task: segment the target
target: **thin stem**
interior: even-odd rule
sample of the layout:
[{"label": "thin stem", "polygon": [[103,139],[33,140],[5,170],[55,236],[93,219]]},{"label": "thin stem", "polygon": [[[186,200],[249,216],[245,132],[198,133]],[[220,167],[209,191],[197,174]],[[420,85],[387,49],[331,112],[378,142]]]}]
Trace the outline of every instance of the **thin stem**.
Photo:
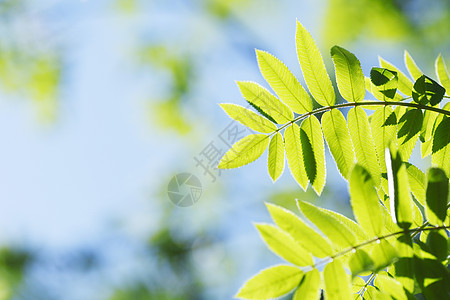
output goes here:
[{"label": "thin stem", "polygon": [[[269,135],[270,136],[278,132],[284,128],[294,123],[311,115],[327,111],[333,109],[337,109],[346,107],[369,106],[386,106],[390,105],[395,106],[402,106],[411,107],[437,112],[445,115],[450,116],[450,111],[444,110],[436,107],[428,106],[416,103],[408,102],[381,101],[365,101],[361,102],[353,102],[338,104],[332,106],[322,107],[296,117],[291,121],[283,125]],[[410,98],[410,97],[401,100],[406,100]]]},{"label": "thin stem", "polygon": [[334,255],[327,258],[321,260],[314,264],[313,265],[312,267],[315,268],[326,263],[331,259],[332,260],[336,258],[344,255],[350,252],[372,243],[380,241],[398,235],[402,234],[411,233],[414,235],[418,233],[419,232],[435,230],[448,229],[450,228],[449,226],[443,226],[429,227],[425,228],[425,224],[420,227],[411,229],[404,230],[388,234],[388,235],[373,238],[353,247],[350,247],[337,253]]},{"label": "thin stem", "polygon": [[374,278],[377,275],[374,273],[372,273],[370,277],[365,283],[365,284],[362,288],[358,293],[359,296],[361,296],[366,289],[367,287]]}]

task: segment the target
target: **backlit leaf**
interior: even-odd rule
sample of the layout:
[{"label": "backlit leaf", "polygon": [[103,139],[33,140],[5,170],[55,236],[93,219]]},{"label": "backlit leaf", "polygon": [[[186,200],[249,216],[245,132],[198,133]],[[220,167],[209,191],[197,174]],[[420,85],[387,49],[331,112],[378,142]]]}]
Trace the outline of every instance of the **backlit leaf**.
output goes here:
[{"label": "backlit leaf", "polygon": [[449,189],[449,180],[445,173],[442,169],[434,168],[429,168],[427,175],[426,202],[425,212],[428,222],[433,225],[443,225],[447,214],[447,209]]},{"label": "backlit leaf", "polygon": [[381,67],[397,72],[398,80],[398,88],[400,92],[407,96],[411,96],[412,92],[413,82],[402,72],[396,67],[387,61],[380,57],[379,56],[379,60]]},{"label": "backlit leaf", "polygon": [[219,104],[225,112],[233,119],[237,121],[243,125],[248,127],[256,131],[264,133],[271,133],[277,129],[276,125],[272,122],[262,117],[250,110],[238,105],[225,103]]},{"label": "backlit leaf", "polygon": [[335,104],[335,94],[330,80],[325,68],[322,57],[316,44],[308,31],[303,26],[300,22],[297,22],[296,39],[297,56],[306,82],[309,90],[316,101],[323,106],[330,106]]},{"label": "backlit leaf", "polygon": [[349,130],[358,163],[367,169],[371,175],[376,185],[380,185],[381,179],[381,171],[376,154],[375,147],[370,127],[367,116],[363,109],[359,107],[354,107],[348,113],[347,118]]},{"label": "backlit leaf", "polygon": [[319,196],[321,194],[325,184],[326,175],[325,158],[325,152],[322,131],[320,123],[316,117],[313,115],[303,121],[300,128],[300,138],[302,145],[305,168],[309,179],[314,189]]},{"label": "backlit leaf", "polygon": [[450,92],[450,77],[445,64],[444,60],[443,60],[441,55],[439,54],[437,58],[435,63],[436,67],[436,72],[438,77],[441,84],[446,90],[447,96]]},{"label": "backlit leaf", "polygon": [[410,74],[414,80],[416,80],[421,76],[424,74],[417,65],[407,50],[404,51],[404,56],[405,64]]},{"label": "backlit leaf", "polygon": [[359,60],[358,60],[354,54],[338,46],[334,46],[331,50],[331,54],[334,64],[336,72],[336,79],[339,90],[343,98],[350,102],[359,102],[363,100],[365,95],[365,86],[364,77]]},{"label": "backlit leaf", "polygon": [[295,77],[286,66],[286,65],[273,55],[267,52],[259,50],[256,50],[258,63],[262,74],[271,87],[284,103],[285,103],[295,112],[301,114],[312,111],[312,103],[310,97]]},{"label": "backlit leaf", "polygon": [[424,105],[430,104],[430,105],[434,106],[442,100],[445,93],[445,89],[440,85],[432,79],[425,75],[420,76],[414,84],[413,88],[412,93],[413,100],[417,103]]},{"label": "backlit leaf", "polygon": [[222,158],[217,168],[224,169],[230,169],[240,167],[244,165],[248,164],[254,161],[260,157],[267,147],[269,143],[269,137],[264,134],[252,134],[245,137],[234,144],[230,150],[228,150]]},{"label": "backlit leaf", "polygon": [[406,167],[408,176],[408,180],[411,191],[416,199],[417,199],[422,206],[425,206],[425,195],[426,181],[425,174],[419,169],[415,166],[411,164],[405,162]]},{"label": "backlit leaf", "polygon": [[291,110],[282,102],[267,90],[261,86],[256,83],[252,82],[247,82],[241,81],[237,83],[243,96],[247,101],[251,105],[267,118],[279,124],[284,124],[292,120],[293,120],[293,114]]},{"label": "backlit leaf", "polygon": [[303,300],[318,299],[320,288],[319,290],[320,278],[320,274],[317,269],[313,269],[304,275],[300,284],[296,290],[292,299],[293,300]]},{"label": "backlit leaf", "polygon": [[369,173],[363,167],[358,164],[356,164],[351,174],[349,182],[350,186],[350,198],[353,212],[358,222],[370,236],[379,236],[384,226],[384,221],[381,210],[381,205],[378,198],[377,193],[374,187],[374,183]]},{"label": "backlit leaf", "polygon": [[297,124],[293,123],[293,124],[287,127],[285,131],[285,147],[289,168],[293,177],[299,184],[305,191],[308,183],[308,178],[306,174],[304,163],[302,145],[300,139],[300,129]]},{"label": "backlit leaf", "polygon": [[348,179],[349,173],[355,161],[355,156],[350,136],[345,118],[340,111],[336,109],[325,112],[322,116],[321,122],[322,122],[323,133],[331,153],[337,165],[339,171],[344,178]]},{"label": "backlit leaf", "polygon": [[284,153],[284,145],[282,136],[278,131],[270,140],[269,148],[268,163],[268,167],[269,173],[273,181],[276,181],[282,173],[284,169],[284,164],[285,160]]},{"label": "backlit leaf", "polygon": [[282,296],[294,289],[299,283],[303,276],[303,271],[296,267],[285,265],[278,265],[263,270],[247,281],[239,290],[235,297],[243,299],[270,299]]},{"label": "backlit leaf", "polygon": [[376,278],[374,283],[378,288],[392,297],[397,300],[406,300],[408,299],[406,294],[401,283],[397,281],[393,278],[386,275],[378,275]]},{"label": "backlit leaf", "polygon": [[395,97],[398,85],[398,79],[397,72],[393,71],[383,68],[373,67],[370,73],[370,77],[371,81],[375,87],[383,96],[382,101],[388,101],[394,99]]},{"label": "backlit leaf", "polygon": [[293,239],[288,233],[281,229],[272,225],[266,224],[256,224],[256,226],[265,242],[266,242],[270,250],[282,258],[291,263],[300,266],[308,266],[313,264],[313,260],[311,254],[308,252]]},{"label": "backlit leaf", "polygon": [[367,253],[367,252],[361,249],[357,249],[352,255],[350,258],[349,262],[349,266],[352,273],[352,276],[355,276],[366,271],[368,271],[372,269],[374,265],[374,263],[370,256]]},{"label": "backlit leaf", "polygon": [[346,273],[343,267],[341,262],[338,260],[334,260],[326,265],[324,271],[324,275],[325,289],[326,299],[330,300],[334,300],[351,299],[351,285],[349,276]]},{"label": "backlit leaf", "polygon": [[394,112],[392,108],[388,106],[384,106],[376,109],[372,115],[371,122],[370,122],[378,160],[380,163],[381,172],[386,174],[385,157],[385,149],[391,144],[396,145],[397,141],[396,130],[396,117]]},{"label": "backlit leaf", "polygon": [[450,176],[450,118],[444,117],[437,127],[434,133],[432,149],[432,164],[437,167],[442,168],[446,172],[447,176]]},{"label": "backlit leaf", "polygon": [[345,225],[326,211],[315,206],[307,202],[297,200],[300,209],[307,218],[313,223],[335,244],[343,248],[350,247],[356,245],[356,238],[352,231]]},{"label": "backlit leaf", "polygon": [[291,212],[279,206],[271,204],[266,204],[272,218],[276,225],[291,235],[293,239],[297,242],[304,248],[316,257],[321,258],[333,255],[335,252],[329,241],[323,237],[313,229],[307,225],[297,216]]}]

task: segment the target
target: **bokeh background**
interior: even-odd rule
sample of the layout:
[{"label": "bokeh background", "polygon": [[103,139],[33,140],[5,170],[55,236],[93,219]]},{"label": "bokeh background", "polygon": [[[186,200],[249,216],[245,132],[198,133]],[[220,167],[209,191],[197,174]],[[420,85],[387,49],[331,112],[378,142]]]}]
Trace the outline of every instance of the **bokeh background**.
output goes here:
[{"label": "bokeh background", "polygon": [[[423,71],[435,78],[434,61],[439,52],[450,65],[450,2],[446,0],[278,0],[113,0],[56,1],[0,0],[0,299],[100,299],[116,300],[129,299],[231,299],[241,284],[260,269],[281,261],[265,248],[251,222],[270,221],[263,202],[273,202],[294,209],[294,198],[305,199],[350,215],[347,187],[327,152],[327,186],[320,199],[310,190],[303,192],[287,172],[274,184],[267,173],[266,154],[251,165],[235,170],[219,172],[212,162],[203,166],[197,162],[211,145],[223,152],[229,148],[224,140],[234,125],[217,104],[225,101],[246,106],[234,80],[254,80],[266,86],[258,71],[254,48],[266,50],[281,58],[303,83],[294,43],[296,19],[302,22],[318,43],[330,74],[334,77],[329,49],[337,43],[359,56],[365,75],[378,63],[378,54],[403,69],[403,50],[407,48]],[[193,173],[202,183],[202,194],[197,203],[189,207],[177,207],[168,199],[167,186],[172,176],[183,172]],[[412,158],[423,170],[430,164],[415,152]],[[246,134],[242,126],[235,132]]]}]

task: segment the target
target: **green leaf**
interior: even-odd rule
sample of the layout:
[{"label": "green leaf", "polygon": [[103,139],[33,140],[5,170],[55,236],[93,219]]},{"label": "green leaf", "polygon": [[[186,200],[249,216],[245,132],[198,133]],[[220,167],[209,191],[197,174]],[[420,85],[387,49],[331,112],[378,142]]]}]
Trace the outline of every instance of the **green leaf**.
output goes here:
[{"label": "green leaf", "polygon": [[[435,112],[427,110],[424,112],[424,116],[423,123],[420,135],[421,145],[421,153],[423,159],[425,157],[432,154],[432,136],[435,122],[439,114]],[[439,104],[435,106],[439,107]]]},{"label": "green leaf", "polygon": [[377,193],[374,187],[374,183],[370,175],[367,170],[358,164],[356,164],[351,174],[349,183],[350,187],[350,198],[353,212],[358,222],[370,236],[379,236],[383,229],[384,225],[384,221],[381,210],[381,205],[378,198]]},{"label": "green leaf", "polygon": [[388,295],[377,289],[373,286],[367,286],[367,289],[365,293],[364,294],[364,300],[392,300],[392,298]]},{"label": "green leaf", "polygon": [[[414,136],[407,141],[404,140],[409,137],[406,134],[402,139],[398,139],[398,150],[405,161],[408,161],[416,144],[419,133],[415,136]],[[407,126],[403,131],[407,131],[408,126],[414,127],[416,125],[412,122],[413,118],[410,115],[407,119],[403,118],[406,112],[413,110],[413,109],[402,106],[397,106],[394,111],[395,111],[397,120],[402,120],[402,124],[398,123],[397,129],[400,130],[402,126]],[[408,125],[405,124],[406,120],[408,120]]]},{"label": "green leaf", "polygon": [[318,195],[322,193],[325,183],[326,178],[325,155],[324,145],[322,132],[320,122],[313,114],[302,122],[300,130],[300,137],[302,145],[304,162],[307,174],[312,186]]},{"label": "green leaf", "polygon": [[447,249],[448,243],[448,239],[447,234],[445,230],[434,230],[429,232],[428,237],[427,235],[426,243],[430,250],[430,253],[434,255],[437,259],[441,261],[445,261],[447,258],[448,253]]},{"label": "green leaf", "polygon": [[444,117],[437,127],[434,133],[433,139],[432,152],[432,163],[434,166],[442,168],[446,172],[447,176],[450,176],[450,118]]},{"label": "green leaf", "polygon": [[282,173],[284,169],[284,164],[285,160],[284,153],[284,147],[282,135],[278,131],[270,140],[269,148],[268,163],[268,167],[269,173],[273,181],[276,181]]},{"label": "green leaf", "polygon": [[377,158],[373,139],[368,119],[366,114],[363,109],[359,107],[354,107],[348,113],[347,118],[350,135],[355,149],[355,152],[358,163],[367,169],[371,175],[376,185],[379,186],[381,181],[381,170]]},{"label": "green leaf", "polygon": [[422,110],[418,109],[409,109],[400,119],[398,123],[399,127],[397,135],[399,144],[403,144],[407,143],[410,139],[416,141],[421,129],[423,120],[423,115]]},{"label": "green leaf", "polygon": [[[378,87],[375,86],[372,82],[370,78],[366,77],[365,78],[365,84],[366,90],[372,94],[376,99],[381,101],[385,101],[389,100],[384,94],[379,91]],[[398,92],[396,92],[393,100],[395,101],[399,101],[403,100],[403,98]]]},{"label": "green leaf", "polygon": [[398,256],[397,250],[385,239],[383,239],[378,243],[373,246],[370,255],[374,263],[373,270],[375,273],[385,268],[393,263]]},{"label": "green leaf", "polygon": [[350,269],[352,273],[352,276],[355,276],[359,274],[364,272],[369,271],[373,268],[374,264],[374,263],[370,256],[365,251],[361,249],[357,249],[352,255],[350,258],[349,265]]},{"label": "green leaf", "polygon": [[350,102],[358,102],[363,101],[365,94],[365,86],[364,77],[359,60],[358,60],[354,54],[338,46],[331,47],[331,54],[334,64],[336,72],[336,79],[339,90],[343,98]]},{"label": "green leaf", "polygon": [[320,229],[333,243],[342,248],[346,248],[351,247],[356,245],[356,238],[354,234],[347,226],[330,214],[325,210],[317,207],[312,204],[303,201],[297,200],[297,203],[300,209],[306,217]]},{"label": "green leaf", "polygon": [[412,94],[413,100],[417,103],[424,105],[427,105],[428,103],[433,106],[441,102],[445,93],[445,89],[434,80],[424,75],[418,78],[413,87]]},{"label": "green leaf", "polygon": [[322,208],[318,208],[321,210],[327,214],[328,214],[340,222],[347,226],[349,230],[353,233],[356,238],[358,242],[363,242],[370,238],[367,234],[359,224],[348,218],[343,215],[331,210],[327,210]]},{"label": "green leaf", "polygon": [[410,227],[413,222],[413,204],[410,192],[407,172],[405,164],[402,161],[400,154],[395,150],[386,149],[386,159],[387,173],[389,185],[390,211],[394,221],[400,228],[407,229]]},{"label": "green leaf", "polygon": [[440,53],[437,58],[435,63],[436,67],[436,72],[440,82],[442,85],[446,90],[447,94],[449,94],[450,92],[450,77],[448,72],[444,61]]},{"label": "green leaf", "polygon": [[436,168],[429,168],[427,175],[426,202],[425,212],[427,219],[430,224],[439,226],[444,224],[447,212],[448,197],[449,189],[449,180],[445,173],[442,169]]},{"label": "green leaf", "polygon": [[248,127],[256,131],[264,133],[269,133],[273,132],[278,129],[275,124],[265,118],[262,117],[250,110],[238,105],[225,103],[219,104],[225,112],[233,119],[237,121],[243,125]]},{"label": "green leaf", "polygon": [[349,277],[346,273],[341,262],[338,260],[334,260],[326,265],[324,269],[324,275],[325,289],[326,299],[330,300],[334,300],[351,299],[351,283]]},{"label": "green leaf", "polygon": [[414,288],[414,265],[413,256],[414,254],[412,246],[412,242],[411,238],[409,234],[404,234],[397,238],[396,242],[394,246],[397,249],[399,256],[398,260],[394,264],[388,271],[403,285],[404,289],[413,294]]},{"label": "green leaf", "polygon": [[375,280],[374,285],[384,292],[394,298],[392,299],[401,300],[408,300],[408,298],[405,292],[401,283],[390,277],[386,275],[378,275]]},{"label": "green leaf", "polygon": [[285,103],[296,113],[301,114],[312,111],[312,103],[310,97],[295,77],[290,71],[284,63],[270,53],[256,49],[257,58],[260,70],[262,74],[271,87],[284,103]]},{"label": "green leaf", "polygon": [[267,90],[261,86],[256,83],[252,82],[247,82],[241,81],[237,83],[243,96],[247,101],[250,104],[261,113],[270,120],[276,123],[280,124],[284,124],[288,122],[293,120],[293,114],[291,110],[282,102]]},{"label": "green leaf", "polygon": [[226,152],[219,163],[218,168],[223,169],[230,169],[240,167],[244,165],[248,164],[254,161],[260,157],[267,147],[269,143],[269,137],[264,134],[252,134],[245,137],[234,144],[231,149]]},{"label": "green leaf", "polygon": [[396,130],[396,118],[395,114],[393,110],[390,106],[384,106],[376,109],[372,115],[371,122],[371,127],[375,145],[376,151],[377,156],[380,163],[381,172],[386,174],[385,157],[385,149],[391,144],[396,145],[397,141]]},{"label": "green leaf", "polygon": [[243,285],[235,296],[242,299],[270,299],[282,296],[286,294],[295,288],[303,277],[303,271],[296,267],[285,265],[278,265],[263,270],[250,279]]},{"label": "green leaf", "polygon": [[417,251],[418,246],[419,245],[415,244],[414,268],[416,281],[427,300],[438,300],[443,299],[443,295],[448,295],[450,292],[450,276],[448,271],[446,267],[439,262],[441,261],[428,257],[428,255],[423,255],[423,251]]},{"label": "green leaf", "polygon": [[320,288],[319,290],[320,278],[320,274],[317,269],[313,269],[305,274],[301,281],[299,286],[296,290],[292,299],[293,300],[303,300],[318,299]]},{"label": "green leaf", "polygon": [[380,57],[379,58],[380,66],[387,69],[397,72],[398,80],[398,88],[400,92],[407,96],[411,96],[412,92],[413,83],[412,82],[408,77],[396,67],[387,61]]},{"label": "green leaf", "polygon": [[324,113],[321,118],[323,133],[331,153],[337,165],[339,171],[344,178],[348,179],[349,173],[355,161],[355,156],[350,136],[345,118],[340,111],[336,109],[333,109]]},{"label": "green leaf", "polygon": [[421,76],[424,74],[417,65],[407,50],[404,51],[404,56],[405,64],[410,74],[414,80],[416,80]]},{"label": "green leaf", "polygon": [[302,145],[300,139],[300,129],[297,124],[294,123],[286,128],[284,137],[285,141],[285,146],[286,154],[290,171],[295,180],[299,183],[303,190],[306,190],[308,182],[308,178],[306,174],[304,163]]},{"label": "green leaf", "polygon": [[398,85],[398,79],[397,72],[393,71],[384,68],[372,67],[370,74],[371,81],[376,88],[383,96],[382,100],[387,101],[395,98],[396,93]]},{"label": "green leaf", "polygon": [[[352,279],[352,293],[355,294],[359,293],[364,287],[365,289],[365,283],[364,279],[358,276],[357,276]],[[356,299],[358,298],[353,298]]]},{"label": "green leaf", "polygon": [[262,237],[268,246],[270,250],[282,258],[291,263],[300,266],[308,266],[313,264],[313,260],[311,254],[308,252],[293,239],[288,233],[281,229],[272,225],[266,224],[255,224],[260,233]]},{"label": "green leaf", "polygon": [[309,33],[300,22],[297,22],[296,41],[297,54],[299,62],[301,66],[302,72],[310,92],[316,101],[323,106],[331,106],[335,104],[335,94],[330,80],[325,68],[322,57],[316,44]]},{"label": "green leaf", "polygon": [[279,206],[266,203],[266,205],[274,222],[282,229],[291,235],[293,239],[309,252],[316,257],[321,258],[327,257],[336,254],[330,242],[310,227],[304,223],[301,219],[291,212]]},{"label": "green leaf", "polygon": [[406,167],[408,176],[408,180],[411,191],[416,199],[417,199],[422,206],[425,206],[425,191],[426,181],[425,174],[419,169],[415,166],[409,163],[405,162]]}]

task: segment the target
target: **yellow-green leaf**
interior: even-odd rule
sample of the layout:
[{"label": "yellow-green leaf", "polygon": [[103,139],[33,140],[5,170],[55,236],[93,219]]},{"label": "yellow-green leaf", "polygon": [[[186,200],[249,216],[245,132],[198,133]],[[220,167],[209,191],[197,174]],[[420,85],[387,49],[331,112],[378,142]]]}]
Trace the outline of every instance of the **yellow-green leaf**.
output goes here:
[{"label": "yellow-green leaf", "polygon": [[351,299],[351,285],[349,276],[346,273],[342,264],[339,260],[334,260],[326,265],[324,271],[324,275],[325,289],[326,299],[331,300],[336,300]]},{"label": "yellow-green leaf", "polygon": [[293,112],[282,102],[267,90],[258,84],[253,82],[247,82],[241,81],[237,83],[243,96],[247,101],[250,104],[262,114],[269,119],[279,124],[284,124],[292,120],[293,120]]},{"label": "yellow-green leaf", "polygon": [[263,270],[250,279],[243,285],[235,296],[242,299],[273,299],[285,295],[296,287],[302,279],[304,273],[299,268],[286,265],[278,265]]},{"label": "yellow-green leaf", "polygon": [[308,177],[314,189],[319,196],[322,192],[325,184],[326,177],[325,154],[323,138],[320,122],[318,120],[313,114],[302,122],[300,129],[300,135],[303,151],[303,157]]},{"label": "yellow-green leaf", "polygon": [[285,231],[275,226],[268,224],[255,224],[262,237],[272,252],[273,252],[282,258],[291,263],[300,266],[309,266],[313,264],[313,260],[311,254],[307,251]]},{"label": "yellow-green leaf", "polygon": [[400,92],[407,96],[411,96],[412,95],[412,91],[413,83],[407,76],[396,67],[389,62],[380,57],[379,58],[380,66],[387,69],[394,71],[396,71],[398,76],[398,88]]},{"label": "yellow-green leaf", "polygon": [[300,22],[297,22],[296,39],[297,56],[301,66],[302,72],[310,92],[316,101],[323,106],[330,106],[335,104],[335,96],[333,88],[325,67],[322,57],[316,44],[308,31],[303,26]]},{"label": "yellow-green leaf", "polygon": [[303,300],[318,299],[319,295],[320,274],[317,269],[313,269],[304,275],[301,282],[299,286],[296,290],[292,299],[293,300]]},{"label": "yellow-green leaf", "polygon": [[233,119],[237,121],[243,125],[248,127],[258,132],[266,133],[270,133],[278,129],[277,128],[276,125],[272,122],[262,117],[250,110],[238,105],[225,103],[219,104],[225,112]]},{"label": "yellow-green leaf", "polygon": [[444,61],[441,55],[442,54],[439,54],[436,60],[436,72],[438,77],[441,84],[446,90],[446,94],[449,95],[450,93],[450,77],[448,72]]},{"label": "yellow-green leaf", "polygon": [[264,134],[252,134],[245,137],[234,144],[231,149],[226,152],[219,163],[218,168],[223,169],[230,169],[240,167],[244,165],[248,164],[254,161],[260,157],[267,147],[269,143],[269,137]]},{"label": "yellow-green leaf", "polygon": [[374,140],[377,156],[380,163],[381,171],[382,173],[386,173],[385,158],[385,149],[391,144],[396,145],[397,141],[396,130],[396,118],[395,114],[393,110],[390,106],[384,106],[376,109],[371,118],[371,128]]},{"label": "yellow-green leaf", "polygon": [[381,170],[378,162],[371,130],[367,116],[363,109],[359,107],[354,107],[348,113],[347,118],[349,130],[358,163],[367,169],[371,175],[376,185],[379,186],[381,181]]},{"label": "yellow-green leaf", "polygon": [[274,222],[282,229],[289,233],[300,245],[316,257],[322,258],[336,254],[330,242],[306,224],[297,216],[291,212],[279,206],[267,203],[266,205]]},{"label": "yellow-green leaf", "polygon": [[295,180],[299,183],[303,190],[306,190],[308,182],[308,178],[306,174],[303,157],[303,152],[301,143],[300,138],[300,128],[294,123],[286,128],[284,137],[286,154],[290,171]]},{"label": "yellow-green leaf", "polygon": [[339,90],[343,98],[350,102],[358,102],[363,101],[365,94],[365,86],[364,77],[359,60],[358,60],[354,54],[339,46],[334,46],[331,50],[331,54],[334,64],[336,72],[336,79]]},{"label": "yellow-green leaf", "polygon": [[256,49],[257,58],[260,70],[262,74],[271,87],[284,103],[285,103],[295,112],[301,114],[312,111],[312,103],[310,97],[295,77],[290,71],[284,63],[270,53]]},{"label": "yellow-green leaf", "polygon": [[322,123],[323,133],[331,153],[337,165],[339,171],[344,178],[348,179],[349,173],[355,161],[355,156],[350,136],[345,118],[340,111],[336,109],[333,109],[324,113],[321,120]]},{"label": "yellow-green leaf", "polygon": [[404,56],[405,64],[410,74],[414,80],[416,80],[424,74],[417,65],[407,50],[404,51]]},{"label": "yellow-green leaf", "polygon": [[268,163],[268,167],[269,173],[273,181],[276,181],[282,173],[284,169],[284,163],[285,159],[284,154],[284,147],[282,135],[278,131],[270,140],[269,148]]}]

